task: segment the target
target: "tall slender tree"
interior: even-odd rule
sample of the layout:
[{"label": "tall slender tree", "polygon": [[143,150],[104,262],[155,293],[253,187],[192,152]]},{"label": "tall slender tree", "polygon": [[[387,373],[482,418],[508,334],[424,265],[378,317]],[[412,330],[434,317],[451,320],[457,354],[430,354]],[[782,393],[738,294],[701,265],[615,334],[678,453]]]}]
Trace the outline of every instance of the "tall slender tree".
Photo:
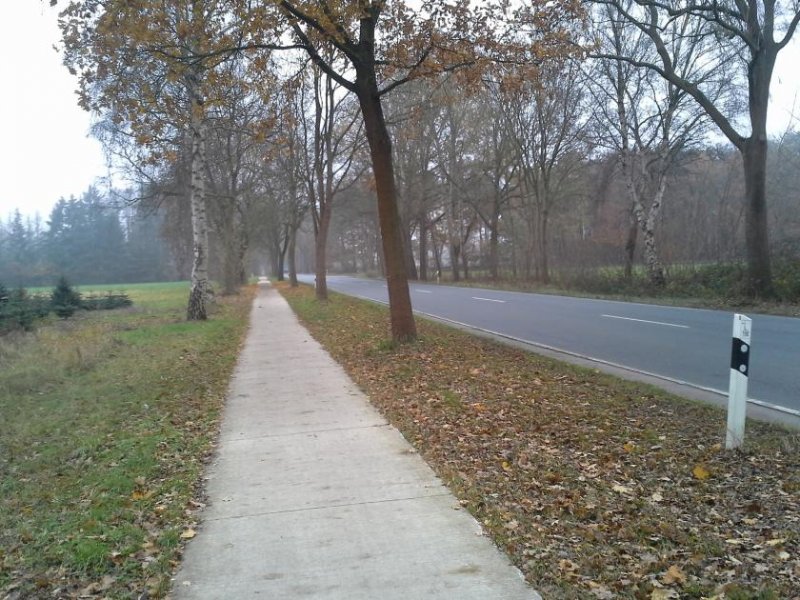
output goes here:
[{"label": "tall slender tree", "polygon": [[[661,214],[669,178],[679,161],[706,131],[708,119],[704,112],[684,91],[651,70],[637,68],[627,62],[605,59],[591,64],[589,89],[593,99],[592,121],[597,144],[614,153],[619,162],[631,204],[632,225],[626,246],[626,274],[630,277],[637,232],[641,230],[644,240],[644,259],[651,283],[657,287],[665,285],[665,272],[658,252],[656,230]],[[655,52],[642,32],[623,19],[616,18],[613,8],[600,7],[607,17],[595,34],[608,54],[629,56],[641,61],[652,59]],[[675,45],[671,48],[674,59],[674,69],[685,79],[699,78],[696,74],[703,60],[701,23],[686,17],[673,20],[668,26],[679,32],[672,36]],[[718,80],[715,89],[709,81],[706,86],[708,96],[716,101],[726,91],[727,81]]]}]

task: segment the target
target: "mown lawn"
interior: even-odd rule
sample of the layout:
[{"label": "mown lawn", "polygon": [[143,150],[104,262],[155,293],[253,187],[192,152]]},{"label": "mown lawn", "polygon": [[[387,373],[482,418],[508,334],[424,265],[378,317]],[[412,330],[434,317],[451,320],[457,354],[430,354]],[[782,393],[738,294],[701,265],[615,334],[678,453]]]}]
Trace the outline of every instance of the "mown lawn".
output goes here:
[{"label": "mown lawn", "polygon": [[198,485],[203,464],[212,449],[221,404],[246,326],[253,290],[217,302],[211,321],[200,323],[184,322],[188,286],[184,283],[119,286],[135,300],[133,308],[77,314],[70,320],[47,319],[33,334],[0,337],[0,597],[15,598],[109,597],[114,598],[162,597],[168,589],[170,575],[180,555],[182,538],[192,537],[193,513],[200,506]]},{"label": "mown lawn", "polygon": [[417,449],[546,599],[629,598],[654,600],[694,598],[781,600],[800,598],[800,434],[751,421],[744,452],[724,451],[725,416],[721,410],[675,397],[649,386],[625,381],[497,344],[420,318],[420,341],[397,347],[388,342],[388,316],[384,307],[336,295],[327,303],[315,302],[311,288],[278,286],[307,327]]}]

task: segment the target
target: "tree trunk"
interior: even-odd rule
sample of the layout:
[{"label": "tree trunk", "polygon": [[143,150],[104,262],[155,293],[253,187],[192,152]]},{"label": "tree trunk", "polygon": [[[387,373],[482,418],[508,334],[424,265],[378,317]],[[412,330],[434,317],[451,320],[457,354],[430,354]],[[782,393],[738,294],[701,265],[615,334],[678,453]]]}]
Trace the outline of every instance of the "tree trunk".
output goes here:
[{"label": "tree trunk", "polygon": [[432,235],[431,240],[433,247],[434,260],[436,267],[436,275],[437,283],[440,281],[442,272],[442,258],[443,248]]},{"label": "tree trunk", "polygon": [[420,227],[419,256],[420,265],[419,270],[419,279],[423,281],[428,281],[428,229],[427,216],[423,215],[419,219]]},{"label": "tree trunk", "polygon": [[648,277],[651,284],[657,288],[662,288],[666,284],[666,280],[663,266],[658,255],[655,233],[654,229],[648,227],[644,231],[644,252],[645,262],[648,272]]},{"label": "tree trunk", "polygon": [[403,226],[403,230],[404,250],[407,270],[408,278],[411,280],[418,280],[418,276],[415,259],[413,251],[413,246],[411,234],[411,230],[407,227]]},{"label": "tree trunk", "polygon": [[538,259],[536,256],[538,243],[537,239],[538,235],[535,223],[536,215],[529,213],[526,226],[528,237],[526,241],[526,251],[523,256],[523,265],[524,277],[527,281],[538,277]]},{"label": "tree trunk", "polygon": [[656,237],[656,227],[666,188],[666,174],[661,174],[658,180],[658,186],[654,193],[647,215],[638,193],[634,197],[634,214],[643,234],[645,247],[644,251],[645,263],[648,273],[648,277],[652,285],[660,288],[666,284],[664,270],[657,252]]},{"label": "tree trunk", "polygon": [[453,282],[460,282],[460,267],[459,263],[461,254],[461,250],[459,242],[453,242],[450,246],[450,254],[451,270],[453,277]]},{"label": "tree trunk", "polygon": [[219,228],[219,235],[223,250],[222,295],[235,295],[238,291],[240,283],[241,267],[240,254],[241,250],[235,225],[234,209],[234,202],[225,203],[218,208],[224,212],[217,224]]},{"label": "tree trunk", "polygon": [[202,101],[195,98],[192,102],[192,113],[190,126],[191,140],[191,170],[190,199],[192,215],[193,260],[190,291],[187,309],[187,320],[207,320],[207,303],[209,287],[208,276],[208,237],[205,198],[205,166],[206,162],[204,106]]},{"label": "tree trunk", "polygon": [[643,223],[643,229],[645,249],[645,261],[648,271],[648,276],[651,284],[658,288],[664,287],[666,280],[663,266],[660,260],[657,249],[655,231],[658,218],[660,214],[661,208],[666,187],[666,178],[662,178],[658,190],[657,190],[646,219]]},{"label": "tree trunk", "polygon": [[742,150],[745,182],[746,207],[745,212],[747,258],[748,262],[748,293],[757,297],[771,297],[774,293],[772,282],[771,264],[769,246],[766,198],[767,141],[765,133],[763,136],[753,135],[746,142]]},{"label": "tree trunk", "polygon": [[639,227],[634,211],[632,206],[629,215],[630,219],[625,247],[625,254],[624,275],[627,280],[631,280],[633,273],[633,265],[635,260],[635,256]]},{"label": "tree trunk", "polygon": [[241,264],[239,258],[239,251],[238,244],[232,232],[227,232],[221,236],[223,239],[224,252],[223,261],[223,272],[222,276],[223,280],[222,291],[222,295],[233,295],[237,294],[240,283],[241,273]]},{"label": "tree trunk", "polygon": [[489,259],[490,275],[492,280],[497,281],[499,277],[499,237],[498,233],[499,225],[499,216],[496,210],[491,219],[489,247]]},{"label": "tree trunk", "polygon": [[298,287],[297,271],[296,264],[296,248],[297,228],[293,227],[290,229],[289,236],[290,234],[288,249],[288,260],[289,278],[291,287]]},{"label": "tree trunk", "polygon": [[321,211],[319,217],[319,224],[315,241],[315,288],[317,300],[328,301],[327,274],[327,244],[329,229],[331,218],[331,202],[326,202]]},{"label": "tree trunk", "polygon": [[271,268],[272,276],[275,280],[279,280],[280,271],[282,267],[280,258],[281,254],[281,247],[279,242],[274,242],[270,245],[272,246],[270,254]]},{"label": "tree trunk", "polygon": [[550,279],[548,253],[548,242],[547,238],[548,228],[549,214],[547,210],[542,210],[539,219],[538,238],[539,254],[538,259],[539,263],[538,272],[540,282],[546,285],[550,283]]},{"label": "tree trunk", "polygon": [[242,229],[239,233],[238,256],[238,263],[239,271],[238,275],[239,285],[243,285],[247,284],[248,280],[246,260],[247,254],[249,247],[249,237],[246,230],[243,226]]},{"label": "tree trunk", "polygon": [[283,248],[282,248],[278,255],[277,265],[276,270],[276,279],[281,282],[285,280],[284,271],[285,273],[285,252]]},{"label": "tree trunk", "polygon": [[400,343],[415,340],[417,335],[410,297],[398,207],[396,185],[394,176],[391,141],[383,113],[373,64],[372,68],[362,67],[357,74],[357,93],[365,125],[365,131],[370,150],[378,200],[378,212],[382,241],[390,309],[391,329],[393,340]]}]

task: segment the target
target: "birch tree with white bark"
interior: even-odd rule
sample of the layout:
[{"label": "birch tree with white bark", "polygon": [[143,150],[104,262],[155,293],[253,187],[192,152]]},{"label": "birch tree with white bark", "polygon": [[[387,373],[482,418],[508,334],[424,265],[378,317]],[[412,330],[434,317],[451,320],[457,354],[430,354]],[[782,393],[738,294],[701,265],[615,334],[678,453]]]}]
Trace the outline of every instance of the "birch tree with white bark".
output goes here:
[{"label": "birch tree with white bark", "polygon": [[[175,162],[183,152],[190,157],[189,193],[191,204],[193,243],[191,286],[187,307],[187,319],[204,320],[208,315],[208,229],[206,207],[206,136],[208,107],[216,100],[209,92],[215,88],[216,67],[228,56],[218,50],[235,46],[234,32],[226,31],[227,5],[220,0],[179,0],[169,3],[146,1],[133,3],[121,0],[71,0],[59,14],[67,68],[79,76],[81,106],[88,110],[109,115],[115,125],[126,131],[131,142],[137,144],[153,163]],[[179,146],[169,144],[182,137],[185,143]]]},{"label": "birch tree with white bark", "polygon": [[[658,288],[666,284],[665,270],[659,255],[657,233],[670,176],[686,151],[700,140],[707,129],[708,118],[685,91],[649,70],[639,68],[628,62],[605,58],[594,62],[590,66],[589,88],[593,99],[592,121],[598,144],[617,155],[625,188],[631,204],[632,229],[626,244],[626,273],[630,275],[634,254],[636,228],[641,232],[644,244],[644,260],[650,282]],[[595,32],[600,42],[600,54],[629,56],[640,62],[652,61],[655,52],[642,32],[607,7],[598,9],[598,26]],[[682,78],[699,80],[707,55],[697,23],[685,17],[671,21],[669,27],[677,30],[670,38],[674,69]],[[704,81],[709,97],[717,100],[726,87],[725,81],[719,78],[716,82]]]},{"label": "birch tree with white bark", "polygon": [[[800,23],[800,0],[646,0],[591,0],[595,4],[608,7],[618,19],[629,24],[642,34],[654,52],[646,57],[631,56],[613,51],[598,52],[597,56],[619,61],[654,72],[694,100],[702,110],[740,154],[745,185],[744,195],[748,293],[755,296],[770,297],[774,294],[768,227],[767,190],[768,139],[767,120],[771,82],[778,54],[788,46]],[[679,52],[689,41],[702,48],[697,68],[688,73],[681,70]],[[735,83],[727,94],[716,97],[720,78]],[[686,27],[674,26],[688,19],[692,24]]]}]

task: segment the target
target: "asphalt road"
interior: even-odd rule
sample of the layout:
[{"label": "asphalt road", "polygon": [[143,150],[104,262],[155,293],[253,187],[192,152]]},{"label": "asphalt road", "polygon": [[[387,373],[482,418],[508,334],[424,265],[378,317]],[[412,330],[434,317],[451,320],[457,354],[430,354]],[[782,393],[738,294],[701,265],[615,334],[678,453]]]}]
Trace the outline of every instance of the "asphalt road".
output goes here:
[{"label": "asphalt road", "polygon": [[[725,393],[728,387],[733,312],[685,308],[471,288],[424,284],[411,282],[411,295],[415,311],[534,344],[689,384],[702,389]],[[785,408],[800,414],[800,319],[760,315],[748,315],[753,319],[749,393],[751,399]],[[385,281],[329,275],[329,288],[342,293],[380,302],[388,301]],[[302,280],[313,285],[313,275],[305,275]]]}]

